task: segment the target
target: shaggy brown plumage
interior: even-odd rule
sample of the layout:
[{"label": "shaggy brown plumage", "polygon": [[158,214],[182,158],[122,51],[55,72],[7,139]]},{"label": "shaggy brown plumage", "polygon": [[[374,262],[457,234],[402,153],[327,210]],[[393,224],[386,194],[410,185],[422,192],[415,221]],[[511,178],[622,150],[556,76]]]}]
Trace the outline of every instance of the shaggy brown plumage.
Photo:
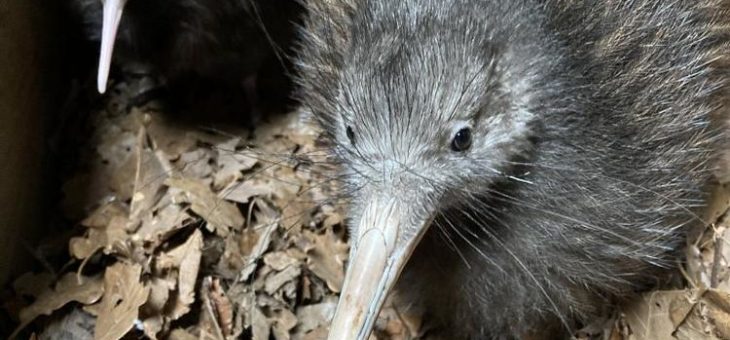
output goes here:
[{"label": "shaggy brown plumage", "polygon": [[334,0],[310,3],[299,53],[299,97],[327,133],[333,153],[343,166],[342,182],[350,189],[352,226],[357,226],[363,207],[377,196],[396,197],[413,221],[434,221],[402,276],[399,288],[445,325],[447,338],[514,338],[552,325],[565,332],[606,305],[656,284],[675,264],[689,226],[701,222],[698,213],[705,205],[706,191],[717,152],[727,148],[725,95],[727,91],[730,6],[725,0],[674,1],[656,0],[515,0],[505,1],[461,0],[449,1],[423,0],[387,1]]}]

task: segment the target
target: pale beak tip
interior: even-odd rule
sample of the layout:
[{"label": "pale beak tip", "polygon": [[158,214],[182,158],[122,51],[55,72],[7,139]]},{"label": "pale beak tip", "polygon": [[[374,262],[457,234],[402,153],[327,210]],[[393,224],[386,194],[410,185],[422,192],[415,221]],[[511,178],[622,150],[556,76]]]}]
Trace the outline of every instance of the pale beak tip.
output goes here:
[{"label": "pale beak tip", "polygon": [[99,80],[97,84],[97,89],[100,94],[104,94],[106,91],[106,80]]},{"label": "pale beak tip", "polygon": [[111,64],[118,26],[119,26],[123,12],[124,6],[127,0],[107,0],[103,2],[103,14],[102,33],[99,60],[97,83],[97,89],[100,94],[105,93],[107,85],[109,71]]}]

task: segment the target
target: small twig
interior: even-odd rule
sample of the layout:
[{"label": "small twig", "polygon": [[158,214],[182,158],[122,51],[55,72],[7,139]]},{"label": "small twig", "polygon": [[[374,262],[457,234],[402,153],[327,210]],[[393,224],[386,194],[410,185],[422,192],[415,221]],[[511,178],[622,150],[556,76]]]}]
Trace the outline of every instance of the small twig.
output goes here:
[{"label": "small twig", "polygon": [[722,265],[723,257],[724,243],[724,235],[727,230],[723,230],[719,235],[716,232],[713,236],[715,249],[714,250],[713,264],[711,273],[710,284],[710,288],[715,288],[718,286],[720,278],[719,278]]}]

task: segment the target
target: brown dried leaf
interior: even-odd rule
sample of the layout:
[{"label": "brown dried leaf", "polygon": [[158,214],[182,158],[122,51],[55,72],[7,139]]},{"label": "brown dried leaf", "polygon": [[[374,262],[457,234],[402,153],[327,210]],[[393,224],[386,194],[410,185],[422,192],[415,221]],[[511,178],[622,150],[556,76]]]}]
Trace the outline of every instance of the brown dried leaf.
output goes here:
[{"label": "brown dried leaf", "polygon": [[203,242],[202,232],[196,229],[186,242],[169,252],[160,256],[158,260],[162,263],[170,263],[178,268],[177,298],[169,315],[170,319],[175,320],[189,312],[190,306],[195,300],[195,284],[199,273]]},{"label": "brown dried leaf", "polygon": [[280,288],[287,283],[296,279],[301,275],[301,268],[297,265],[292,265],[277,273],[268,276],[265,281],[265,292],[272,295]]},{"label": "brown dried leaf", "polygon": [[313,227],[312,215],[316,208],[312,205],[311,201],[302,198],[292,197],[289,201],[282,206],[282,227],[289,233],[300,233],[303,226]]},{"label": "brown dried leaf", "polygon": [[220,236],[225,237],[228,233],[230,228],[237,230],[241,229],[244,223],[244,219],[241,213],[236,206],[229,202],[219,199],[206,184],[198,180],[185,178],[170,178],[165,181],[168,186],[181,190],[186,194],[187,200],[191,205],[191,209],[207,221],[209,226]]},{"label": "brown dried leaf", "polygon": [[693,230],[694,235],[689,235],[686,251],[686,262],[685,273],[691,287],[702,288],[709,288],[730,289],[730,272],[728,268],[728,260],[730,260],[730,220],[729,207],[730,192],[722,186],[717,186],[710,202],[710,206],[705,212],[705,220],[710,222],[711,224],[700,229]]},{"label": "brown dried leaf", "polygon": [[295,265],[299,262],[297,259],[291,256],[286,252],[280,251],[275,252],[271,252],[264,255],[264,263],[272,268],[277,271],[281,271],[288,267]]},{"label": "brown dried leaf", "polygon": [[714,290],[709,290],[704,294],[703,299],[707,307],[707,322],[712,325],[717,336],[722,339],[730,339],[730,293],[726,291]]},{"label": "brown dried leaf", "polygon": [[[162,163],[156,153],[142,145],[138,145],[136,171],[133,193],[130,208],[129,218],[131,224],[136,226],[141,220],[143,215],[149,213],[152,208],[161,198],[164,182],[169,176],[169,172]],[[143,127],[140,132],[141,137],[138,143],[143,144],[146,137],[145,130]]]},{"label": "brown dried leaf", "polygon": [[156,315],[149,317],[145,318],[142,322],[143,331],[145,335],[149,338],[154,340],[157,339],[157,334],[161,332],[166,326],[165,322],[165,318],[161,315]]},{"label": "brown dried leaf", "polygon": [[[152,112],[149,112],[150,120],[151,121],[148,125],[148,133],[155,142],[157,148],[161,150],[173,159],[180,157],[180,155],[194,148],[198,140],[196,132],[192,131],[188,128],[183,128],[177,125],[167,123],[164,119],[163,115]],[[142,115],[146,113],[139,112],[139,108],[134,108],[132,112],[134,114]]]},{"label": "brown dried leaf", "polygon": [[296,310],[296,315],[299,322],[297,329],[298,334],[303,335],[319,327],[328,326],[334,314],[337,304],[337,298],[333,296],[328,296],[322,303],[298,307]]},{"label": "brown dried leaf", "polygon": [[269,247],[272,237],[278,226],[278,220],[274,211],[269,206],[262,202],[259,202],[260,211],[256,215],[257,219],[261,224],[245,230],[242,235],[242,239],[245,243],[240,245],[240,250],[242,255],[246,256],[244,266],[240,274],[240,281],[247,280],[249,276],[253,273],[256,268],[257,262]]},{"label": "brown dried leaf", "polygon": [[309,340],[326,340],[328,335],[329,328],[325,326],[320,326],[312,331],[303,335],[304,336],[295,336],[294,339]]},{"label": "brown dried leaf", "polygon": [[[400,310],[399,306],[395,305],[393,299],[389,298],[387,301],[376,322],[376,328],[384,335],[386,339],[395,340],[405,340],[416,339],[421,327],[421,320],[419,315],[412,313],[408,313]],[[533,339],[540,339],[545,336],[538,332],[538,336]],[[522,339],[527,339],[523,334]],[[406,311],[409,308],[401,308]]]},{"label": "brown dried leaf", "polygon": [[163,312],[170,296],[170,291],[174,290],[177,283],[177,278],[173,275],[169,274],[163,277],[159,275],[151,278],[147,285],[150,287],[150,293],[143,309],[148,313],[159,313]]},{"label": "brown dried leaf", "polygon": [[[684,340],[704,339],[706,340],[719,339],[716,334],[714,325],[709,320],[709,313],[712,307],[707,305],[707,302],[702,299],[693,305],[692,309],[675,331],[673,335],[675,339]],[[660,339],[658,338],[649,338],[652,339]],[[628,339],[636,339],[631,337]]]},{"label": "brown dried leaf", "polygon": [[[292,167],[280,166],[281,167],[272,168],[272,173],[269,179],[269,185],[274,189],[272,199],[275,205],[286,211],[289,206],[301,205],[305,200],[301,197],[297,197],[297,194],[306,183],[299,178]],[[297,209],[293,209],[290,213],[282,213],[284,217],[288,218],[302,214],[306,212],[303,207],[297,207]]]},{"label": "brown dried leaf", "polygon": [[250,322],[250,308],[245,307],[247,306],[246,300],[235,297],[230,294],[231,290],[229,290],[229,296],[231,300],[236,302],[235,306],[235,310],[233,328],[232,334],[230,338],[235,339],[240,339],[245,330],[250,327],[249,320]]},{"label": "brown dried leaf", "polygon": [[219,196],[224,199],[230,201],[245,204],[253,197],[258,197],[273,195],[273,189],[270,184],[259,180],[248,180],[243,182],[233,182],[227,187],[220,192]]},{"label": "brown dried leaf", "polygon": [[275,339],[280,340],[287,340],[291,339],[292,329],[297,325],[298,321],[295,314],[287,309],[280,309],[275,311],[274,315],[271,319],[273,323],[272,331]]},{"label": "brown dried leaf", "polygon": [[192,217],[178,205],[174,204],[169,204],[156,211],[156,214],[147,214],[143,220],[141,227],[137,230],[136,235],[146,242],[150,243],[152,250],[160,244],[176,231],[183,227],[183,222]]},{"label": "brown dried leaf", "polygon": [[240,249],[241,238],[242,238],[251,234],[247,232],[251,228],[248,228],[243,231],[241,235],[237,234],[229,234],[223,241],[222,247],[223,254],[218,257],[218,262],[215,269],[216,273],[223,278],[232,279],[236,278],[244,266],[245,259]]},{"label": "brown dried leaf", "polygon": [[253,340],[269,340],[271,327],[270,320],[266,318],[262,311],[257,307],[253,307],[251,317]]},{"label": "brown dried leaf", "polygon": [[258,162],[257,157],[248,150],[240,151],[235,150],[241,142],[241,138],[234,138],[219,144],[215,148],[217,155],[217,164],[219,168],[215,174],[213,184],[215,188],[222,188],[227,186],[232,182],[239,180],[242,176],[242,172],[253,168]]},{"label": "brown dried leaf", "polygon": [[199,340],[199,338],[193,335],[187,331],[183,329],[178,328],[171,331],[169,335],[168,340]]},{"label": "brown dried leaf", "polygon": [[708,201],[708,207],[704,210],[703,220],[712,223],[718,220],[730,207],[730,184],[723,185],[716,185],[713,189],[710,199]]},{"label": "brown dried leaf", "polygon": [[99,207],[81,222],[80,224],[86,227],[91,228],[104,229],[109,225],[114,218],[125,217],[129,214],[129,209],[126,204],[124,204],[118,201],[113,201]]},{"label": "brown dried leaf", "polygon": [[27,272],[16,279],[13,283],[13,289],[17,295],[28,296],[36,298],[49,289],[54,280],[53,274],[46,272],[39,273]]},{"label": "brown dried leaf", "polygon": [[107,268],[104,277],[104,295],[102,299],[95,329],[95,339],[101,339],[108,340],[119,339],[127,333],[133,326],[138,317],[139,309],[147,300],[150,288],[140,283],[141,266],[136,264],[128,264],[119,262]]},{"label": "brown dried leaf", "polygon": [[79,277],[74,273],[67,273],[58,282],[53,289],[49,287],[41,293],[33,304],[21,310],[19,317],[21,324],[16,328],[15,333],[21,330],[36,318],[41,315],[49,315],[69,302],[76,301],[83,304],[90,304],[96,302],[101,296],[103,292],[102,281],[100,277],[81,277],[81,281],[78,281]]},{"label": "brown dried leaf", "polygon": [[208,298],[212,305],[223,335],[228,336],[233,333],[234,321],[233,305],[228,297],[223,290],[220,284],[220,279],[207,277],[205,283]]},{"label": "brown dried leaf", "polygon": [[305,234],[314,241],[314,246],[308,253],[309,255],[307,264],[312,272],[327,283],[328,288],[335,293],[340,292],[344,279],[344,264],[347,259],[349,246],[340,240],[329,228],[324,234],[316,234],[306,231]]},{"label": "brown dried leaf", "polygon": [[70,253],[77,259],[84,259],[89,257],[102,248],[107,244],[107,236],[105,232],[93,229],[88,231],[86,237],[75,237],[70,239],[69,246]]},{"label": "brown dried leaf", "polygon": [[78,259],[85,259],[92,255],[98,250],[103,249],[106,254],[112,253],[114,245],[123,244],[130,236],[127,232],[128,220],[126,216],[113,216],[107,226],[102,229],[93,228],[87,230],[86,236],[82,237],[74,237],[69,242],[69,248],[72,255]]},{"label": "brown dried leaf", "polygon": [[337,211],[333,210],[328,212],[325,219],[322,223],[322,227],[327,230],[331,229],[333,225],[344,224],[344,216]]},{"label": "brown dried leaf", "polygon": [[672,339],[674,332],[677,328],[685,319],[692,309],[693,305],[692,300],[692,292],[681,290],[679,291],[667,291],[651,292],[644,295],[632,303],[631,305],[624,308],[624,318],[631,330],[631,335],[628,339],[644,339],[648,340],[657,339]]},{"label": "brown dried leaf", "polygon": [[133,153],[128,154],[124,162],[120,166],[108,169],[109,175],[109,181],[107,184],[114,195],[115,199],[122,201],[126,201],[132,198],[134,187],[134,178],[137,165],[137,160]]},{"label": "brown dried leaf", "polygon": [[256,268],[257,262],[268,248],[271,241],[271,237],[279,224],[274,222],[252,228],[252,232],[243,232],[246,234],[255,234],[253,237],[256,241],[250,249],[241,249],[242,253],[246,254],[244,261],[244,266],[240,274],[240,280],[247,280]]},{"label": "brown dried leaf", "polygon": [[188,178],[201,179],[209,177],[213,172],[213,168],[211,165],[211,161],[213,154],[211,150],[202,148],[198,148],[186,153],[182,154],[176,163],[179,166],[182,176]]},{"label": "brown dried leaf", "polygon": [[[106,131],[97,131],[97,135],[105,137],[100,139],[96,149],[99,155],[102,159],[107,160],[112,168],[116,168],[121,167],[126,162],[128,158],[133,156],[133,151],[137,143],[137,138],[136,131],[129,130],[120,128],[117,124],[107,124],[99,127]],[[134,183],[130,181],[127,183]]]}]

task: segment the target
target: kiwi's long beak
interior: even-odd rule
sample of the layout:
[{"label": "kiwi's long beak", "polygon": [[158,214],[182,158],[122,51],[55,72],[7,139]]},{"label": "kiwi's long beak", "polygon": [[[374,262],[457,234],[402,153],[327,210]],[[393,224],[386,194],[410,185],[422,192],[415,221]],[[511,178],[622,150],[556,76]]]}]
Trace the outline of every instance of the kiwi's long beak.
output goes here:
[{"label": "kiwi's long beak", "polygon": [[338,306],[330,330],[328,340],[363,340],[368,338],[382,306],[404,267],[426,230],[429,223],[424,221],[413,228],[409,225],[413,219],[401,208],[402,202],[396,199],[376,200],[368,204],[359,222],[356,236],[353,241],[349,264]]},{"label": "kiwi's long beak", "polygon": [[103,94],[106,90],[108,78],[117,30],[122,16],[123,10],[127,0],[102,0],[103,4],[103,21],[100,54],[97,82],[98,92]]}]

